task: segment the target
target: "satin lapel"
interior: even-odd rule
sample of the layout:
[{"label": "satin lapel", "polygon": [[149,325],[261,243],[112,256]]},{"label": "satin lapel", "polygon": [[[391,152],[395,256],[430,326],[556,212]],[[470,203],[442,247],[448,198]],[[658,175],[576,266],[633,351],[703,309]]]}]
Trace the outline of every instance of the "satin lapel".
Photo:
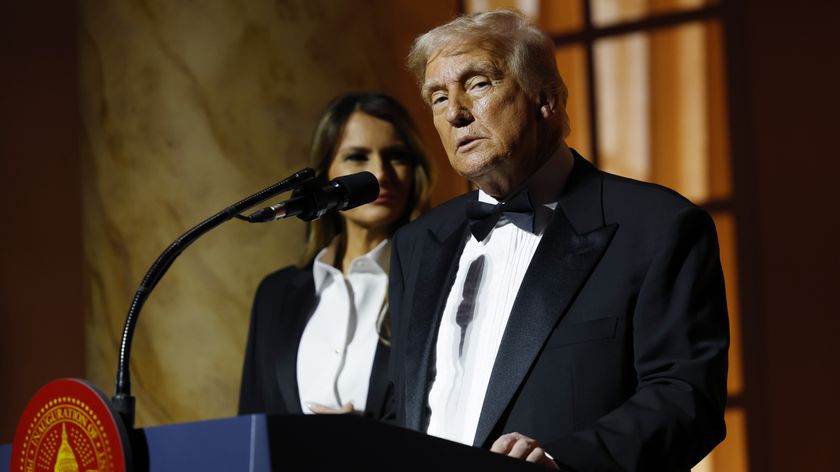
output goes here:
[{"label": "satin lapel", "polygon": [[406,350],[405,378],[409,380],[406,383],[406,427],[421,431],[425,429],[425,406],[430,384],[433,379],[434,361],[433,351],[438,327],[447,296],[457,270],[459,256],[469,235],[464,217],[460,216],[461,222],[454,231],[429,230],[423,247],[413,254],[422,256],[422,260],[414,260],[410,266],[418,271],[416,283],[413,288],[413,301],[409,326],[410,330]]},{"label": "satin lapel", "polygon": [[380,340],[377,344],[370,376],[368,392],[365,409],[365,414],[377,419],[383,416],[385,392],[388,384],[388,360],[391,347],[384,345]]},{"label": "satin lapel", "polygon": [[[596,266],[610,242],[617,228],[615,224],[603,226],[583,234],[578,234],[563,209],[564,198],[561,203],[546,231],[525,275],[515,301],[495,360],[475,436],[474,445],[481,446],[488,440],[488,436],[500,419],[525,378],[551,332],[557,325],[580,289]],[[567,189],[577,197],[582,191],[600,187],[600,179],[593,167],[576,162],[576,171],[570,177]],[[588,202],[583,209],[577,201],[574,213],[596,214],[600,221],[600,198],[596,197]],[[588,181],[581,188],[579,184],[581,179]]]},{"label": "satin lapel", "polygon": [[[284,288],[284,292],[277,297],[275,324],[271,332],[275,334],[274,363],[278,388],[287,412],[291,414],[301,414],[302,412],[297,384],[297,358],[299,342],[308,319],[315,305],[314,283],[311,270],[301,269]],[[289,303],[295,299],[299,303]]]}]

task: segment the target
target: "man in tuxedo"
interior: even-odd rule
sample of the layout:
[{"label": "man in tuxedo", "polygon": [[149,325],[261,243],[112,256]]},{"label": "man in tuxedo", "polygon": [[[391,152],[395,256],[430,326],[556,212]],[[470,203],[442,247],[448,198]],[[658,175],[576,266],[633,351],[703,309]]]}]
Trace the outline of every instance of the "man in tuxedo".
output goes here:
[{"label": "man in tuxedo", "polygon": [[564,470],[687,470],[704,457],[726,434],[723,418],[726,395],[728,326],[724,287],[714,224],[708,214],[669,189],[600,172],[564,143],[570,129],[565,109],[567,92],[557,72],[552,41],[517,13],[504,11],[461,17],[418,38],[409,57],[452,167],[479,188],[444,204],[396,233],[392,256],[390,298],[393,323],[391,374],[395,420],[408,428]]}]

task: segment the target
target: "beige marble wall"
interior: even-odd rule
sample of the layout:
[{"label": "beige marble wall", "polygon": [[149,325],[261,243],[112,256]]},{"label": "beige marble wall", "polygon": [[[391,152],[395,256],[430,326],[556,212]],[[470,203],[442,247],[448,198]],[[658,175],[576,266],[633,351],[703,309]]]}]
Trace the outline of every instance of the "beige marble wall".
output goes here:
[{"label": "beige marble wall", "polygon": [[[454,13],[454,2],[442,2],[434,13],[420,16],[420,21],[401,12],[422,9],[421,2],[329,0],[120,1],[86,0],[81,2],[80,41],[86,307],[87,361],[88,377],[111,395],[121,328],[133,293],[150,264],[172,240],[211,214],[306,165],[307,145],[317,116],[330,97],[349,89],[375,88],[390,91],[406,101],[418,120],[425,120],[401,63],[410,30],[421,31]],[[233,220],[211,232],[183,253],[148,300],[135,334],[131,369],[139,426],[235,415],[250,300],[261,276],[296,260],[303,237],[303,225],[296,220],[256,226]],[[427,123],[422,124],[426,138],[434,138]]]}]

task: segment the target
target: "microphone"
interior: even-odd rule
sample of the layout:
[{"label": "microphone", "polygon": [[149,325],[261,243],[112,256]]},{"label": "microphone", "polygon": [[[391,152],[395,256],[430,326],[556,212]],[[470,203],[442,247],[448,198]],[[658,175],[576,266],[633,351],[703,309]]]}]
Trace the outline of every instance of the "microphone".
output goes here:
[{"label": "microphone", "polygon": [[376,178],[371,172],[362,172],[335,178],[326,185],[319,188],[315,186],[304,186],[295,191],[289,200],[258,210],[245,218],[250,222],[267,222],[297,216],[300,220],[309,221],[317,219],[332,210],[344,211],[373,201],[378,197],[380,189]]},{"label": "microphone", "polygon": [[112,404],[119,416],[130,430],[134,429],[135,399],[131,394],[130,369],[130,357],[133,335],[142,308],[153,290],[175,260],[183,251],[204,234],[233,218],[247,219],[239,214],[259,203],[293,189],[309,185],[315,178],[315,171],[310,168],[304,168],[291,176],[228,207],[200,223],[182,235],[167,247],[150,267],[136,291],[128,312],[121,339],[116,384]]}]

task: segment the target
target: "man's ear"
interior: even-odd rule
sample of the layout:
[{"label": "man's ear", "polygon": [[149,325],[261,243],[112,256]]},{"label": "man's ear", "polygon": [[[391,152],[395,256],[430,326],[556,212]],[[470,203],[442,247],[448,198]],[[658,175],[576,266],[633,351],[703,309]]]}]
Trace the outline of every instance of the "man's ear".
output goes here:
[{"label": "man's ear", "polygon": [[538,102],[539,112],[540,116],[544,119],[548,119],[555,115],[557,107],[557,102],[558,102],[556,94],[550,94],[546,92],[540,92],[538,98]]}]

